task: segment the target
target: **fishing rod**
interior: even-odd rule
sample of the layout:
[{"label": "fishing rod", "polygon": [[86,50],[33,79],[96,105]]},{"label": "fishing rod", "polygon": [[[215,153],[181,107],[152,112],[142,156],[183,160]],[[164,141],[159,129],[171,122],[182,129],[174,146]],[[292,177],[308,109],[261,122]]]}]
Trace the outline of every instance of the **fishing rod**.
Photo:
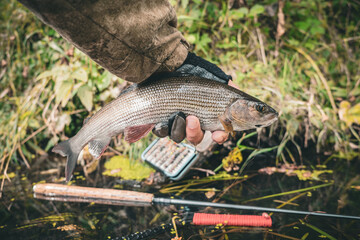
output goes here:
[{"label": "fishing rod", "polygon": [[150,206],[154,204],[163,205],[177,205],[193,207],[208,207],[232,209],[243,210],[268,212],[305,215],[345,219],[360,220],[359,216],[342,215],[336,214],[331,214],[320,212],[316,212],[292,210],[252,206],[232,204],[207,202],[201,201],[166,198],[155,197],[154,194],[146,193],[124,190],[108,189],[88,187],[72,186],[57,184],[48,184],[36,184],[33,188],[35,198],[58,201],[81,202],[92,202],[100,204],[135,206]]}]

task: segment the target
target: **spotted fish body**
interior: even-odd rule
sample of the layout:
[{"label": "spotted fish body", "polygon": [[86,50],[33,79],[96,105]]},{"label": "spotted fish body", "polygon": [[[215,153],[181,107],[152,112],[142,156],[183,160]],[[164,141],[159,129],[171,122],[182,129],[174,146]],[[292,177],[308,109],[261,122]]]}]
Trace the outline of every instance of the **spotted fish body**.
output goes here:
[{"label": "spotted fish body", "polygon": [[[137,141],[153,128],[155,124],[168,121],[172,114],[179,111],[183,112],[186,116],[193,115],[199,117],[201,129],[210,131],[223,130],[227,127],[221,120],[220,116],[231,123],[234,131],[238,131],[253,128],[257,125],[270,124],[277,119],[277,115],[276,111],[257,99],[239,90],[215,81],[192,76],[178,77],[146,82],[142,83],[137,86],[124,91],[120,96],[102,108],[87,121],[77,134],[68,140],[61,143],[54,147],[53,151],[68,157],[68,161],[66,171],[66,179],[70,180],[73,169],[74,170],[77,158],[80,152],[86,144],[89,144],[89,150],[92,155],[99,157],[106,148],[112,137],[121,133],[125,133],[125,139],[131,142]],[[272,119],[253,119],[250,125],[239,116],[232,119],[233,111],[243,111],[241,106],[238,110],[234,106],[231,113],[228,107],[238,101],[245,107],[249,102],[267,107],[272,115]]]}]

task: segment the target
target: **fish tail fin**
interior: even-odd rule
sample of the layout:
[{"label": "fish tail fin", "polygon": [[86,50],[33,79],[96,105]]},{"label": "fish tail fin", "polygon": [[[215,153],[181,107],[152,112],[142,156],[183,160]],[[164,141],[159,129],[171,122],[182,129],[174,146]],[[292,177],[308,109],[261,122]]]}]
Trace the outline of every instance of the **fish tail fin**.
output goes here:
[{"label": "fish tail fin", "polygon": [[61,142],[55,146],[52,150],[54,152],[59,154],[64,157],[66,156],[67,158],[67,163],[65,171],[66,182],[70,181],[73,172],[75,168],[78,157],[81,151],[73,151],[73,149],[71,147],[70,143],[70,139],[68,140]]}]

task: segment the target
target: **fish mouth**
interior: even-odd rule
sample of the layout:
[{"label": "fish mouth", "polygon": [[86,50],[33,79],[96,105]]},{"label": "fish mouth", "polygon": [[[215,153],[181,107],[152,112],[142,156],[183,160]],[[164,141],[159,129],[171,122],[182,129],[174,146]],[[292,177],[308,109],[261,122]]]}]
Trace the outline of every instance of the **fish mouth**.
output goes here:
[{"label": "fish mouth", "polygon": [[274,113],[271,119],[266,122],[262,124],[256,124],[255,126],[256,128],[267,127],[271,125],[278,120],[278,113]]},{"label": "fish mouth", "polygon": [[266,126],[270,126],[271,125],[278,120],[278,113],[275,113],[277,114],[273,117],[274,118],[270,120],[266,125]]}]

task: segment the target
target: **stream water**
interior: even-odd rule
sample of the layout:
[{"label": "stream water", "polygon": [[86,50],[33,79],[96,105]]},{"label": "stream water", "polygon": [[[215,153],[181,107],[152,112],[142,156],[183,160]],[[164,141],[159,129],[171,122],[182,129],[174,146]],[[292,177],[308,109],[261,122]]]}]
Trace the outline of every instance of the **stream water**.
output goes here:
[{"label": "stream water", "polygon": [[[34,199],[32,191],[33,185],[41,181],[50,182],[56,182],[63,174],[64,161],[57,161],[50,157],[46,157],[33,164],[29,171],[24,166],[13,170],[10,182],[6,180],[2,195],[0,211],[0,239],[111,239],[154,228],[163,224],[169,224],[174,214],[181,214],[185,211],[197,212],[205,209],[192,209],[170,206],[133,207],[125,206],[113,206],[82,203],[59,202]],[[225,181],[209,181],[192,188],[195,189],[216,189],[214,197],[209,199],[209,191],[183,191],[180,198],[211,201],[226,188],[226,193],[221,196],[220,203],[244,204],[265,207],[277,207],[283,203],[295,197],[292,201],[281,208],[308,211],[321,211],[333,213],[360,216],[360,203],[359,178],[358,173],[360,169],[359,162],[340,160],[329,162],[327,168],[334,172],[320,175],[320,180],[314,180],[300,181],[297,176],[289,176],[283,173],[275,173],[271,175],[258,173],[259,169],[274,164],[273,155],[265,155],[252,160],[245,170],[243,174],[250,177],[244,181],[231,180]],[[237,227],[195,226],[188,224],[177,228],[178,235],[186,239],[360,239],[360,221],[273,213],[272,218],[274,223],[272,228],[251,228]],[[167,185],[148,185],[133,181],[120,181],[116,178],[102,176],[99,170],[87,180],[81,172],[77,172],[75,185],[108,188],[117,188],[145,192],[152,192],[158,196],[171,197],[175,194],[160,194],[159,189]],[[261,214],[261,212],[238,211],[226,209],[208,209],[207,212],[215,213],[248,214]],[[282,196],[270,197],[258,200],[256,198],[317,186],[329,184],[314,190],[300,191]],[[215,155],[201,167],[212,169],[219,164],[220,156]],[[205,177],[205,173],[193,170],[185,177],[190,180],[196,176]],[[176,234],[167,233],[152,237],[152,239],[171,239]]]}]

